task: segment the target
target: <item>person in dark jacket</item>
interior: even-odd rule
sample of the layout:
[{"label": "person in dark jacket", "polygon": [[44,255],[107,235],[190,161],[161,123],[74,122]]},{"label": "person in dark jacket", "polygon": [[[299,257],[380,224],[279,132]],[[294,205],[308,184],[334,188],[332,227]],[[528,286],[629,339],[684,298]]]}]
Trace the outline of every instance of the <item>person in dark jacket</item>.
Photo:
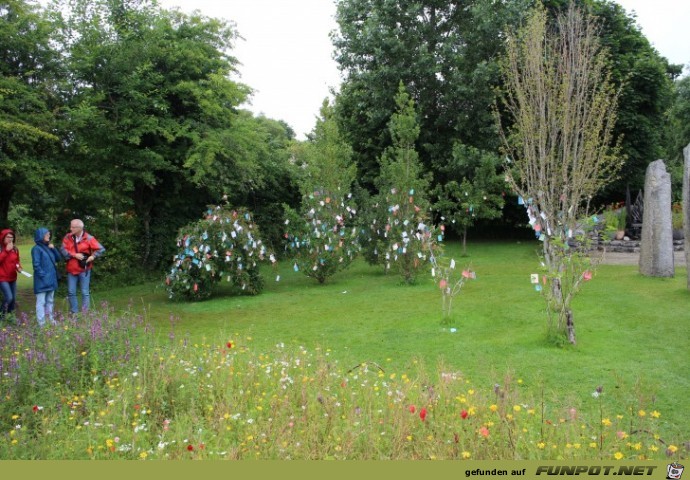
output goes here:
[{"label": "person in dark jacket", "polygon": [[59,252],[50,241],[51,233],[47,228],[40,227],[34,232],[34,238],[36,245],[32,248],[31,253],[34,272],[34,292],[36,296],[36,316],[39,326],[44,327],[46,318],[52,325],[54,322],[53,313],[54,299],[55,293],[58,287],[58,275],[57,264],[62,258]]},{"label": "person in dark jacket", "polygon": [[3,300],[0,309],[0,321],[14,312],[16,304],[16,289],[17,273],[22,271],[19,254],[15,241],[16,240],[14,232],[10,229],[5,229],[0,232],[0,292],[2,292]]},{"label": "person in dark jacket", "polygon": [[73,315],[79,312],[77,294],[77,285],[79,284],[82,297],[82,310],[87,311],[90,305],[90,279],[94,260],[99,257],[105,252],[105,248],[91,235],[84,230],[84,222],[79,219],[73,219],[70,223],[70,232],[63,238],[61,252],[64,258],[68,259],[66,267],[67,274],[68,299],[70,306],[70,311]]}]

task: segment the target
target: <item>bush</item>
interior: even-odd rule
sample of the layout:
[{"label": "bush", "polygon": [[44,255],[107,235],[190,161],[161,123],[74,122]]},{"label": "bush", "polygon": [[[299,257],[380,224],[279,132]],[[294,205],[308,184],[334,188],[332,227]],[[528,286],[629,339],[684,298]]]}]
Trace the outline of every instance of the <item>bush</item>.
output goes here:
[{"label": "bush", "polygon": [[263,280],[259,272],[259,262],[268,259],[275,263],[275,255],[268,252],[262,242],[258,228],[252,221],[251,216],[247,210],[233,210],[226,206],[210,206],[207,211],[205,218],[181,229],[177,239],[178,252],[173,259],[173,264],[165,281],[170,299],[199,300],[208,298],[212,295],[213,287],[224,278],[242,291],[252,295],[260,293],[263,287]]}]

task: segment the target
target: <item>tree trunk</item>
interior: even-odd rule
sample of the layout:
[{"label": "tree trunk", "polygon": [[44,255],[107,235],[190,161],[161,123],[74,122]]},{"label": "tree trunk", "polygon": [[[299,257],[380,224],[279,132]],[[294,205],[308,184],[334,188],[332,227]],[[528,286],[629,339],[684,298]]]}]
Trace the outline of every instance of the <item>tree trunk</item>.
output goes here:
[{"label": "tree trunk", "polygon": [[575,330],[572,311],[569,309],[565,311],[566,319],[566,325],[568,341],[575,346],[576,343]]},{"label": "tree trunk", "polygon": [[463,257],[466,256],[466,247],[467,231],[467,227],[464,227],[463,229],[462,240],[462,247],[463,247],[462,251],[462,255]]},{"label": "tree trunk", "polygon": [[[8,225],[8,216],[10,204],[14,193],[14,189],[13,185],[6,182],[3,182],[0,186],[0,225]],[[9,227],[14,228],[14,225]]]}]

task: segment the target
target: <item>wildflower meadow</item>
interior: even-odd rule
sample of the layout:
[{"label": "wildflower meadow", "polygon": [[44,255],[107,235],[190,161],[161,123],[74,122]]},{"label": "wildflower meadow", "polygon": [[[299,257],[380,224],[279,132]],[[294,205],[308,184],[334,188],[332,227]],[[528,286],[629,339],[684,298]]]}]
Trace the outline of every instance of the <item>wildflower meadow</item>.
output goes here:
[{"label": "wildflower meadow", "polygon": [[653,408],[616,408],[615,393],[594,385],[580,400],[521,388],[522,380],[508,375],[492,386],[445,364],[429,365],[417,358],[345,365],[338,360],[338,352],[327,348],[291,347],[279,342],[269,348],[255,349],[253,337],[229,332],[199,342],[175,331],[173,318],[169,327],[155,330],[145,316],[131,308],[117,313],[106,305],[77,319],[59,318],[55,324],[41,331],[26,315],[0,330],[0,459],[354,459],[657,459],[680,456],[680,438],[668,438],[660,423],[664,413]]}]

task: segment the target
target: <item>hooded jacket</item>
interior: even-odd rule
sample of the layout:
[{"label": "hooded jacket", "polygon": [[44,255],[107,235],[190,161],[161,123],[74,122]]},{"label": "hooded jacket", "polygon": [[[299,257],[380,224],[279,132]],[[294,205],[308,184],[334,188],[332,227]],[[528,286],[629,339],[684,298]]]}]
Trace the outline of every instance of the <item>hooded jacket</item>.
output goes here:
[{"label": "hooded jacket", "polygon": [[77,253],[81,253],[87,256],[94,256],[94,258],[98,258],[105,252],[105,248],[91,235],[84,231],[79,242],[77,242],[73,234],[69,233],[64,237],[62,242],[61,253],[67,259],[67,272],[73,275],[78,275],[81,273],[92,269],[93,262],[87,264],[85,269],[81,267],[78,260],[74,257]]},{"label": "hooded jacket", "polygon": [[[21,268],[19,255],[19,251],[16,246],[17,238],[12,229],[3,229],[0,233],[0,282],[16,282],[17,278],[17,273]],[[14,249],[8,252],[5,247],[5,237],[10,234],[14,235],[15,241],[15,245]]]},{"label": "hooded jacket", "polygon": [[34,240],[36,244],[31,251],[32,260],[34,272],[34,293],[40,293],[54,291],[58,289],[58,279],[57,264],[62,258],[59,252],[56,248],[49,248],[48,243],[43,240],[44,236],[50,231],[46,228],[37,228],[34,234]]}]

